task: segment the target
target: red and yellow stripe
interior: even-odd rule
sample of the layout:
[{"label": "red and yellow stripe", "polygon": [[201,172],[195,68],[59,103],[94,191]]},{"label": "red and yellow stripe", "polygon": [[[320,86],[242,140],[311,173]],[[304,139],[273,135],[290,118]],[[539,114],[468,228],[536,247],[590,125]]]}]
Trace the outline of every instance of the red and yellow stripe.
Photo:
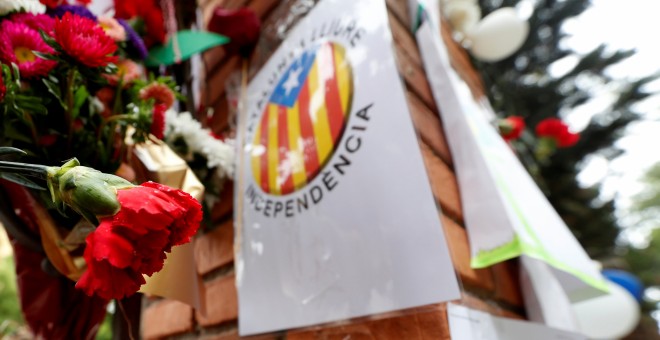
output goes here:
[{"label": "red and yellow stripe", "polygon": [[316,54],[315,60],[292,108],[288,108],[277,104],[269,103],[266,108],[253,138],[251,161],[251,166],[255,181],[265,192],[275,195],[285,195],[301,188],[311,181],[328,161],[341,137],[349,112],[352,99],[352,76],[350,66],[346,58],[345,49],[336,43],[328,42],[321,46]]}]

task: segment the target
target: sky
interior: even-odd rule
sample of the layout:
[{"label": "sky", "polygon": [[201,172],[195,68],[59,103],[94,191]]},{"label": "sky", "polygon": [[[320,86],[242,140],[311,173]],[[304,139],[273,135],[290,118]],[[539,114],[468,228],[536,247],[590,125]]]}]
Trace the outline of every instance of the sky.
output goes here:
[{"label": "sky", "polygon": [[[606,70],[610,76],[620,79],[632,79],[642,77],[660,71],[660,21],[657,17],[660,12],[660,0],[592,0],[593,6],[580,16],[567,22],[563,28],[572,36],[565,42],[567,46],[579,53],[587,53],[605,42],[610,50],[627,49],[636,49],[636,54],[625,61]],[[633,124],[627,130],[625,136],[616,143],[626,151],[624,155],[609,163],[603,158],[593,157],[578,178],[584,185],[593,184],[604,179],[603,194],[605,198],[616,197],[618,206],[621,211],[629,206],[631,197],[643,187],[638,180],[645,170],[660,160],[660,94],[647,100],[636,108],[643,113],[644,120]],[[566,119],[573,129],[578,130],[585,127],[592,115],[615,98],[605,89],[595,101],[569,114]],[[569,58],[557,65],[557,72],[572,65],[575,61]],[[647,90],[660,92],[660,81],[654,81]]]}]

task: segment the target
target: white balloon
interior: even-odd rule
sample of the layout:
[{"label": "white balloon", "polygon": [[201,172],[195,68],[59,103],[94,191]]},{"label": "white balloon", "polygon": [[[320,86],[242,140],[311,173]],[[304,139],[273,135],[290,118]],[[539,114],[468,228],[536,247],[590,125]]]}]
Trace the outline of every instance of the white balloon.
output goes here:
[{"label": "white balloon", "polygon": [[466,33],[471,44],[470,51],[475,58],[485,61],[492,62],[501,60],[511,55],[519,49],[527,38],[529,31],[529,24],[518,16],[516,10],[511,7],[507,7],[496,10],[485,17],[470,31]]},{"label": "white balloon", "polygon": [[609,294],[577,303],[572,306],[581,332],[591,339],[616,339],[624,337],[632,332],[636,327],[641,317],[640,308],[636,300],[628,291],[617,284],[611,282],[607,282],[610,290]]}]

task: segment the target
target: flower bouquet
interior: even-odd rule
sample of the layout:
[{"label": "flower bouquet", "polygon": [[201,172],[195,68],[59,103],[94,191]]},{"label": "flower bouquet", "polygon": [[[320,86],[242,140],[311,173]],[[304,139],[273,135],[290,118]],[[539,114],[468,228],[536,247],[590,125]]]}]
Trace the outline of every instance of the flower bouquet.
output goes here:
[{"label": "flower bouquet", "polygon": [[20,163],[1,161],[0,173],[3,198],[2,220],[13,239],[22,307],[27,321],[36,336],[52,338],[86,338],[95,333],[109,299],[120,299],[137,291],[144,282],[144,275],[150,276],[161,269],[166,255],[172,247],[189,241],[196,231],[202,217],[200,205],[187,193],[156,183],[133,185],[134,171],[127,165],[132,147],[165,138],[165,115],[180,97],[175,82],[169,77],[148,75],[141,62],[147,55],[145,44],[132,25],[138,25],[141,20],[126,21],[108,16],[96,16],[83,6],[58,1],[0,0],[0,112],[2,119],[0,130],[0,146],[13,148],[0,150],[1,157],[19,156]]}]

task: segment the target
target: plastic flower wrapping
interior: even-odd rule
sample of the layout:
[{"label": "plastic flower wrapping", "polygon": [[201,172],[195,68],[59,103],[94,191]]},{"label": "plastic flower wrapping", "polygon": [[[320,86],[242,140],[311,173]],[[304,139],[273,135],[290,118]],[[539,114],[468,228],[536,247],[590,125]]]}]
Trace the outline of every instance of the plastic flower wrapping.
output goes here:
[{"label": "plastic flower wrapping", "polygon": [[115,0],[114,16],[96,16],[85,7],[86,1],[44,0],[0,0],[0,139],[0,188],[3,223],[13,240],[21,302],[27,322],[35,335],[51,338],[87,337],[95,333],[109,299],[120,299],[135,293],[145,281],[144,275],[150,276],[159,271],[172,247],[189,242],[202,221],[202,209],[197,200],[182,190],[154,182],[136,183],[135,172],[131,168],[136,148],[152,145],[167,147],[161,140],[169,143],[212,188],[210,194],[219,193],[223,180],[232,176],[234,152],[232,144],[216,138],[189,114],[176,112],[177,102],[183,99],[174,79],[145,68],[142,63],[148,54],[146,47],[166,42],[166,32],[158,2],[153,0],[139,2]]}]

